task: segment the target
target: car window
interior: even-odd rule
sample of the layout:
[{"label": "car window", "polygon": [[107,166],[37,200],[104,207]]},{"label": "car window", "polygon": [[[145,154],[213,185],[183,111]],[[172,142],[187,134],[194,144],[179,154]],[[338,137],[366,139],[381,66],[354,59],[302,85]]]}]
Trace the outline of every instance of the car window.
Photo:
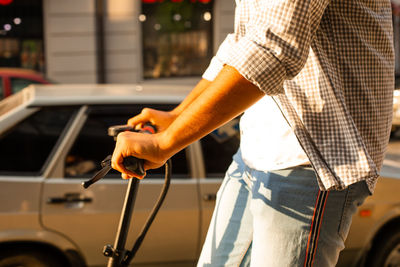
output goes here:
[{"label": "car window", "polygon": [[[112,137],[108,136],[108,127],[115,125],[121,125],[126,124],[127,120],[141,111],[145,106],[163,110],[169,110],[174,107],[170,105],[121,105],[117,106],[102,106],[90,107],[88,117],[81,130],[76,140],[68,154],[65,160],[65,177],[69,178],[92,177],[97,171],[101,169],[100,163],[106,156],[112,154],[115,146],[115,142]],[[173,178],[189,178],[189,170],[187,161],[185,151],[182,151],[172,158],[172,164]],[[162,168],[155,170],[149,170],[147,174],[147,178],[164,178],[164,169]],[[112,169],[105,178],[120,178],[121,174]]]},{"label": "car window", "polygon": [[203,153],[206,175],[207,178],[223,178],[227,169],[232,161],[232,157],[237,150],[239,146],[240,139],[239,128],[239,120],[240,119],[236,118],[218,129],[214,131],[205,137],[201,139],[201,144]]},{"label": "car window", "polygon": [[39,84],[40,82],[33,80],[21,78],[12,78],[10,79],[11,85],[11,89],[12,93],[15,93],[23,89],[31,84]]},{"label": "car window", "polygon": [[60,136],[74,112],[77,108],[69,107],[55,108],[47,107],[40,110],[16,125],[16,126],[4,133],[0,134],[0,145],[1,149],[0,158],[0,175],[36,176],[40,175],[42,168],[57,142]]}]

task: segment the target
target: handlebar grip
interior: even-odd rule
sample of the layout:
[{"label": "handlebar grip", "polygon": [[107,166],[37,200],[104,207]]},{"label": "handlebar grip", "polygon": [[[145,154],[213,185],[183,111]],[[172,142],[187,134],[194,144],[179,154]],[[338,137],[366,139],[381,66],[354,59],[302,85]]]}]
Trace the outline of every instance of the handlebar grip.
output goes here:
[{"label": "handlebar grip", "polygon": [[[132,156],[128,156],[123,159],[123,164],[126,169],[140,176],[144,176],[145,175],[144,164],[144,160]],[[140,133],[153,134],[156,132],[156,127],[150,123],[146,123],[139,131]]]},{"label": "handlebar grip", "polygon": [[123,158],[123,164],[126,169],[140,176],[144,176],[145,174],[144,165],[144,161],[143,159],[139,159],[135,157],[131,156],[130,156]]}]

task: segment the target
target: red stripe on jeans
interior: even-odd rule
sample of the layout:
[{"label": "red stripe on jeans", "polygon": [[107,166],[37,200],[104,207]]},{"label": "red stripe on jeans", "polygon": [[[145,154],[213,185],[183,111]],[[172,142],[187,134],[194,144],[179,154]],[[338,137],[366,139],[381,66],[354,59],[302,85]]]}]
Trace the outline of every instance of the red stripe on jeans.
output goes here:
[{"label": "red stripe on jeans", "polygon": [[317,210],[317,206],[320,196],[321,191],[319,189],[318,193],[314,209],[314,211],[310,228],[310,231],[307,244],[306,253],[305,258],[304,265],[305,267],[308,259],[308,253],[311,240],[313,225],[314,225],[314,221],[316,214]]},{"label": "red stripe on jeans", "polygon": [[329,192],[325,191],[321,191],[319,190],[315,206],[311,224],[310,231],[307,244],[306,252],[304,264],[305,267],[311,267],[314,261],[316,249],[320,231],[320,229],[322,222],[323,215],[325,208],[328,195]]},{"label": "red stripe on jeans", "polygon": [[321,216],[320,222],[319,224],[317,237],[315,241],[315,246],[314,253],[311,265],[312,267],[315,257],[315,253],[317,249],[319,236],[322,223],[322,219],[324,214],[325,208],[327,201],[329,193],[329,191],[327,191],[325,201],[324,199],[324,203]]}]

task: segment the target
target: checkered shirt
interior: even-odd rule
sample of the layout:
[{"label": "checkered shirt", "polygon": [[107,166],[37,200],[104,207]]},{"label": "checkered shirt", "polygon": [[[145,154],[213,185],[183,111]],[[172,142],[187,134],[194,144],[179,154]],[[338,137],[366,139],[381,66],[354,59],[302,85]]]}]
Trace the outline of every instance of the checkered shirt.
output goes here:
[{"label": "checkered shirt", "polygon": [[[293,130],[316,172],[320,190],[343,189],[356,182],[365,180],[371,192],[373,192],[383,160],[384,153],[389,139],[392,117],[394,78],[394,55],[392,33],[392,14],[389,0],[339,0],[237,0],[235,15],[235,31],[226,37],[203,77],[212,80],[224,64],[234,67],[247,79],[268,95],[272,96]],[[269,114],[260,114],[260,118]]]}]

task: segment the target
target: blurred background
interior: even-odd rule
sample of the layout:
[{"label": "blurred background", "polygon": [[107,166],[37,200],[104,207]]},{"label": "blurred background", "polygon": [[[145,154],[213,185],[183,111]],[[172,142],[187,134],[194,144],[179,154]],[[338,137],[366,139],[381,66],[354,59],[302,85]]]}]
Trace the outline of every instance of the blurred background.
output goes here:
[{"label": "blurred background", "polygon": [[[0,260],[0,267],[62,267],[105,266],[107,259],[101,254],[101,248],[114,240],[126,185],[118,173],[112,172],[95,186],[83,191],[81,182],[90,178],[100,169],[100,161],[114,149],[114,140],[107,135],[107,127],[123,123],[146,107],[167,110],[174,108],[193,87],[207,67],[210,60],[227,34],[233,32],[236,0],[0,0],[0,101],[0,122]],[[135,266],[194,267],[205,237],[221,181],[240,140],[237,120],[233,120],[174,156],[172,184],[168,197],[135,260]],[[353,218],[353,224],[337,266],[400,266],[400,102],[400,90],[395,90],[394,98],[392,134],[380,180],[374,195],[363,204]],[[132,243],[153,205],[163,183],[163,170],[156,170],[141,182],[134,218],[135,223],[128,241]],[[396,54],[396,88],[400,88],[400,8],[400,0],[392,0],[394,39]],[[33,86],[15,95],[31,83],[40,84],[56,84],[48,86]]]},{"label": "blurred background", "polygon": [[[20,68],[33,70],[41,74],[49,81],[61,83],[136,83],[146,79],[160,79],[167,78],[174,79],[174,82],[200,76],[218,47],[228,33],[233,31],[234,0],[144,0],[138,1],[122,0],[0,0],[0,67]],[[400,0],[392,0],[396,52],[400,50]],[[396,77],[400,75],[400,53],[396,54]]]},{"label": "blurred background", "polygon": [[227,33],[233,31],[234,0],[144,0],[140,1],[122,0],[0,0],[0,67],[8,67],[30,69],[40,73],[49,80],[61,83],[136,83],[146,79],[171,78],[178,80],[201,75],[207,66],[213,54]]}]

